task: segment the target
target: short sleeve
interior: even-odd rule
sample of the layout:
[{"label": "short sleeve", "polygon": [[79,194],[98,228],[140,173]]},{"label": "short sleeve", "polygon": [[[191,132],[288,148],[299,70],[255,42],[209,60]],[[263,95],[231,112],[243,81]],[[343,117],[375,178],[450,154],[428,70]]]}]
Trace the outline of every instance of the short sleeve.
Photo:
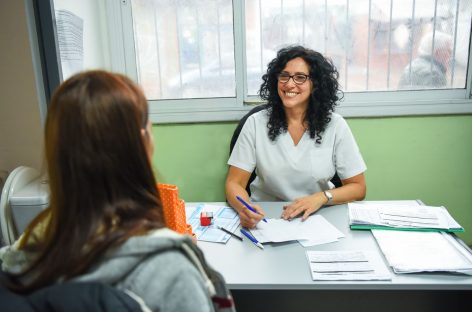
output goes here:
[{"label": "short sleeve", "polygon": [[227,164],[233,166],[234,166],[251,173],[255,169],[256,165],[256,124],[256,120],[252,114],[246,121],[244,125],[236,142]]},{"label": "short sleeve", "polygon": [[346,179],[355,176],[364,172],[367,168],[354,137],[346,121],[341,117],[336,127],[336,135],[334,156],[336,169],[337,173],[341,179]]}]

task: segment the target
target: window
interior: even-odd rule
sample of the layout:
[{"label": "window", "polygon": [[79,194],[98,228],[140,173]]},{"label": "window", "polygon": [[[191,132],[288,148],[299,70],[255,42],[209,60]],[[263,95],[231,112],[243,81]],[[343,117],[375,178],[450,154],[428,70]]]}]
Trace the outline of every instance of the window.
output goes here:
[{"label": "window", "polygon": [[107,0],[110,7],[110,36],[114,45],[112,58],[118,69],[135,78],[143,87],[151,106],[152,120],[163,122],[230,120],[238,119],[247,109],[247,104],[260,102],[257,92],[267,64],[281,47],[291,44],[301,44],[319,51],[332,59],[340,74],[339,80],[345,96],[338,109],[344,116],[366,116],[453,113],[472,113],[472,103],[469,99],[470,89],[469,51],[472,1],[446,0],[257,0]]},{"label": "window", "polygon": [[147,96],[150,100],[165,99],[178,99],[222,97],[235,97],[235,72],[233,34],[233,18],[231,1],[165,1],[133,0],[131,4],[136,52],[136,57],[139,81],[146,91]]}]

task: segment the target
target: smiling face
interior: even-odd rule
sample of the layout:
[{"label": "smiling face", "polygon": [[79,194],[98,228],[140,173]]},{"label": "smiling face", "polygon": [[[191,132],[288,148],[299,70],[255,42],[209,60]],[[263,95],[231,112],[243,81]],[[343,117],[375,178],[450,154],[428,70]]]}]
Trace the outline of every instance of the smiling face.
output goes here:
[{"label": "smiling face", "polygon": [[[292,77],[288,82],[284,83],[279,81],[278,84],[278,94],[281,99],[285,109],[301,108],[306,110],[309,102],[309,98],[311,93],[313,89],[313,82],[309,77],[303,84],[296,84]],[[299,74],[309,76],[310,73],[308,65],[302,58],[298,57],[291,60],[287,63],[285,67],[282,71],[283,74],[287,74],[291,76]]]}]

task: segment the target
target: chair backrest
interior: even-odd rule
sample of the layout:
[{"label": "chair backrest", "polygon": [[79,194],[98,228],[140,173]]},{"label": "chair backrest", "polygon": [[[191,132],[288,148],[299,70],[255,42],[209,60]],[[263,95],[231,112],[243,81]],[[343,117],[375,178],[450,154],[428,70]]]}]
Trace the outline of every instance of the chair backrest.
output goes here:
[{"label": "chair backrest", "polygon": [[[229,154],[231,155],[233,149],[236,143],[240,133],[248,117],[255,113],[267,108],[267,104],[262,104],[264,105],[258,105],[253,108],[245,115],[241,118],[235,130],[231,139],[230,146],[230,152]],[[251,175],[246,186],[246,190],[249,196],[251,196],[250,187],[250,185],[254,180],[256,176],[255,169],[251,174]]]},{"label": "chair backrest", "polygon": [[106,284],[91,282],[87,283],[83,282],[66,282],[68,283],[54,285],[40,289],[28,295],[20,295],[12,292],[4,287],[0,286],[0,300],[2,307],[1,311],[6,312],[16,312],[20,311],[29,312],[39,312],[43,311],[54,312],[64,311],[81,312],[141,312],[150,310],[135,294],[131,295]]},{"label": "chair backrest", "polygon": [[[235,145],[241,131],[248,117],[255,113],[267,108],[269,106],[266,104],[262,105],[258,105],[253,108],[245,115],[241,118],[235,130],[231,139],[230,146],[230,156]],[[335,172],[335,174],[331,180],[331,182],[336,188],[342,186],[342,184],[341,180],[337,174],[337,172]],[[256,177],[255,169],[251,174],[248,183],[246,187],[246,191],[248,192],[249,196],[251,196],[250,188],[250,184],[253,182]]]}]

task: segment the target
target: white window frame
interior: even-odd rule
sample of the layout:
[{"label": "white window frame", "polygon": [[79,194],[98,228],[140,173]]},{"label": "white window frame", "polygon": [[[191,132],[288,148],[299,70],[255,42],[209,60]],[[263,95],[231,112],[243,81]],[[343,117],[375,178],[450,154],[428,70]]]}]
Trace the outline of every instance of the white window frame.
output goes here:
[{"label": "white window frame", "polygon": [[[472,72],[472,54],[469,46],[469,57],[466,89],[402,91],[391,91],[345,92],[344,97],[335,110],[345,117],[369,117],[456,114],[472,114],[471,84]],[[236,97],[224,98],[157,100],[149,100],[150,114],[150,120],[154,123],[214,122],[239,120],[254,105],[262,103],[261,99],[256,96],[246,96],[247,90],[245,55],[245,29],[244,0],[233,0],[233,7],[235,63]],[[107,19],[111,51],[111,70],[125,74],[138,82],[132,15],[130,0],[106,0],[108,14]]]}]

